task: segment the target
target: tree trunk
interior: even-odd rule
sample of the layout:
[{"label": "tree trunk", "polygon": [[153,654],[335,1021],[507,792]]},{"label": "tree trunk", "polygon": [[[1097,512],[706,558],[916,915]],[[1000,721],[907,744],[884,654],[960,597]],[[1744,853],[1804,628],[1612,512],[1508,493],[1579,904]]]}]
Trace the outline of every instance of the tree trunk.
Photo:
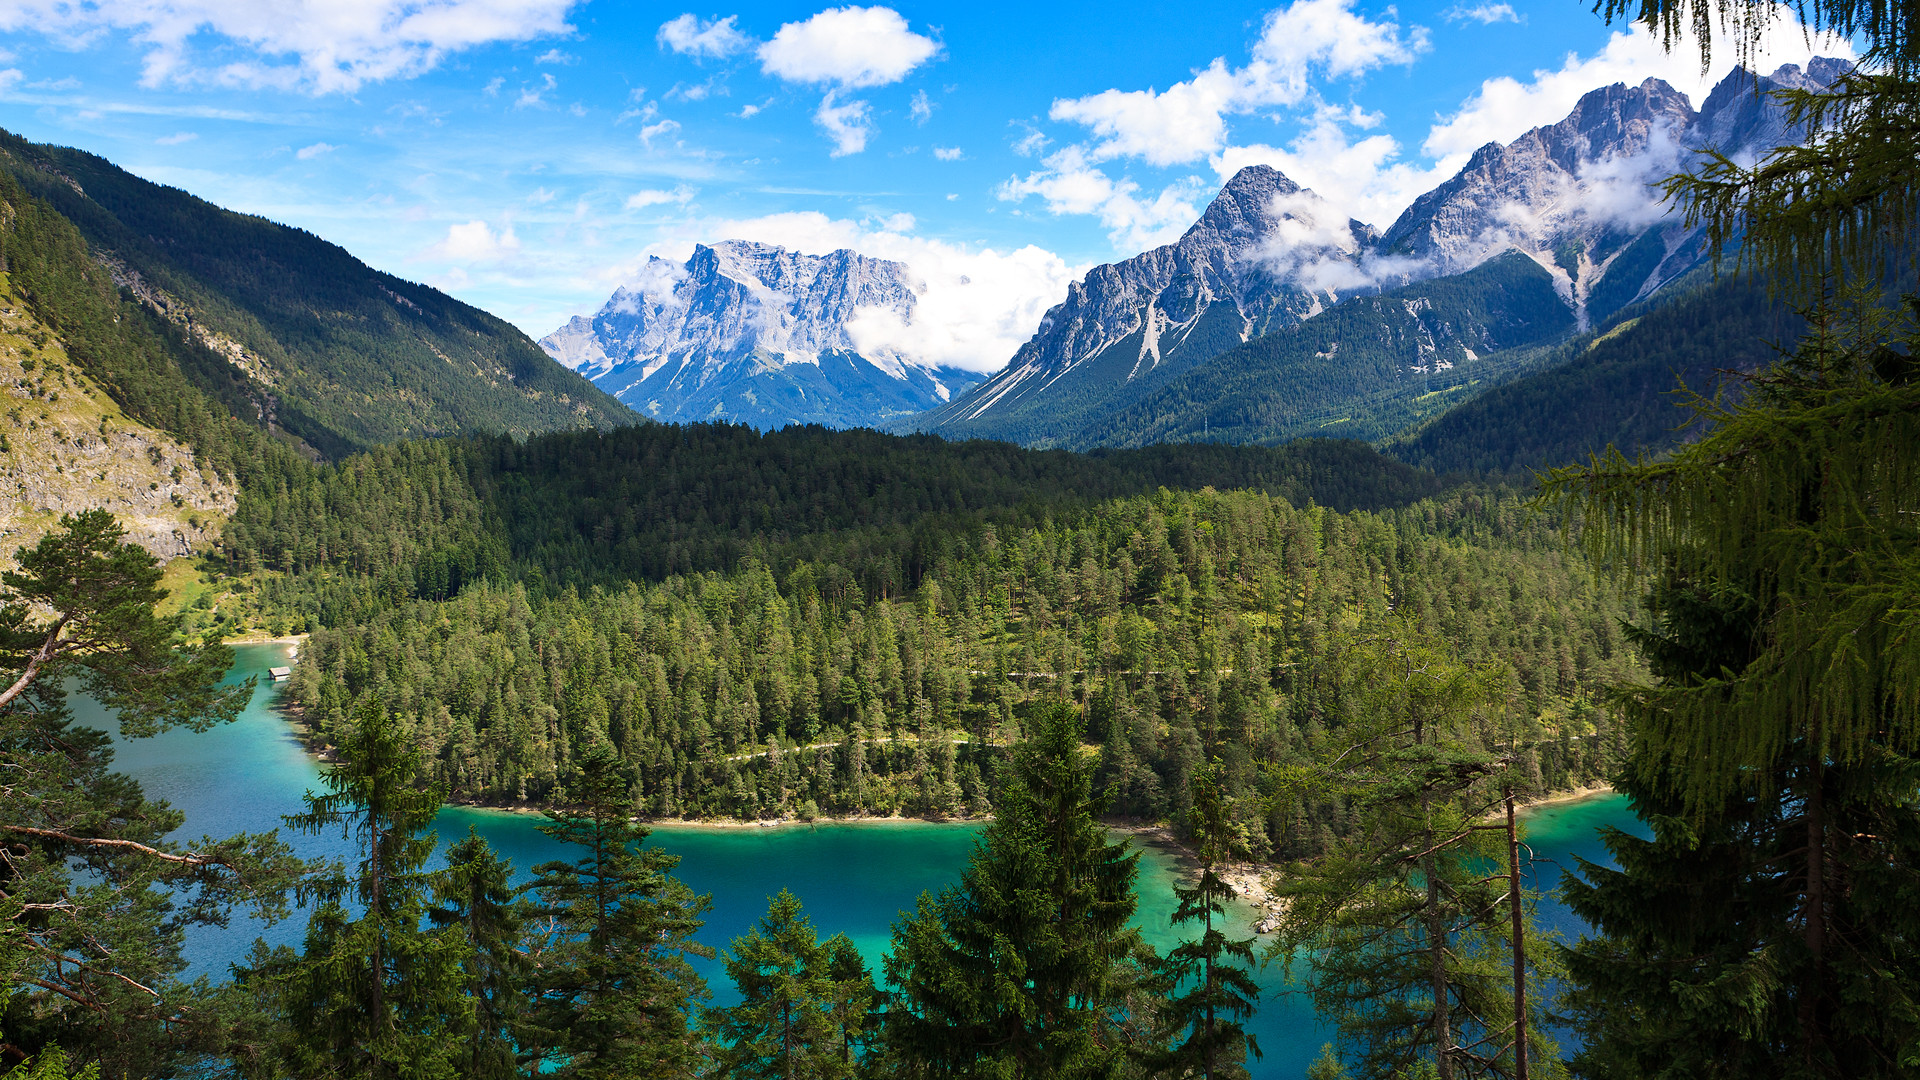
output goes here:
[{"label": "tree trunk", "polygon": [[1516,1080],[1528,1080],[1528,1057],[1526,987],[1526,963],[1524,949],[1524,915],[1518,859],[1517,829],[1514,797],[1510,788],[1504,792],[1509,861],[1510,893],[1512,924],[1513,978]]}]

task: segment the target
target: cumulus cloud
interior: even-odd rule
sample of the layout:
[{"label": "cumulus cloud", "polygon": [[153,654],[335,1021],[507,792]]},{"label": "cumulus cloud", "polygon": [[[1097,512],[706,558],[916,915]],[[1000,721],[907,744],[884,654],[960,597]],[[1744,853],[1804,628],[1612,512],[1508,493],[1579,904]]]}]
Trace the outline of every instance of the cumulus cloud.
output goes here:
[{"label": "cumulus cloud", "polygon": [[296,157],[300,160],[309,160],[337,149],[339,147],[323,142],[318,142],[296,150]]},{"label": "cumulus cloud", "polygon": [[814,116],[815,122],[836,145],[830,156],[838,157],[862,152],[870,135],[876,130],[871,119],[871,108],[867,102],[859,100],[836,102],[836,93],[830,91],[823,99]]},{"label": "cumulus cloud", "polygon": [[[870,106],[862,100],[847,100],[846,92],[897,83],[940,50],[937,41],[912,31],[904,18],[891,8],[850,6],[827,9],[802,22],[787,23],[756,51],[764,73],[787,82],[827,87],[827,91],[813,119],[834,144],[833,157],[861,152],[875,129]],[[914,116],[919,120],[925,94],[915,101]]]},{"label": "cumulus cloud", "polygon": [[1111,89],[1095,95],[1054,101],[1049,114],[1053,120],[1084,125],[1098,138],[1089,155],[1096,162],[1129,156],[1159,166],[1197,162],[1225,146],[1228,116],[1268,107],[1299,105],[1308,98],[1314,73],[1333,78],[1355,77],[1382,66],[1408,64],[1429,47],[1427,32],[1418,26],[1405,33],[1395,21],[1375,22],[1351,11],[1352,0],[1299,0],[1268,15],[1247,66],[1234,69],[1223,57],[1164,91]]},{"label": "cumulus cloud", "polygon": [[689,12],[661,25],[656,36],[659,45],[676,53],[693,57],[721,59],[745,51],[754,44],[753,39],[736,28],[737,15],[710,21],[704,21]]},{"label": "cumulus cloud", "polygon": [[[912,236],[911,214],[855,222],[809,211],[746,219],[701,219],[684,222],[676,239],[656,245],[645,253],[678,263],[687,259],[695,242],[709,243],[728,238],[756,240],[811,254],[823,254],[844,248],[906,264],[919,289],[911,316],[906,320],[879,308],[862,309],[848,322],[848,331],[864,356],[895,356],[923,363],[987,372],[1001,368],[1033,332],[1047,308],[1064,300],[1069,283],[1084,275],[1088,266],[1070,266],[1059,255],[1031,245],[1014,250],[997,250]],[[616,271],[615,281],[634,282],[644,273],[663,274],[662,263],[649,264],[645,259]],[[663,276],[647,296],[656,300],[671,288],[672,278]]]},{"label": "cumulus cloud", "polygon": [[1089,214],[1099,216],[1117,250],[1140,250],[1175,240],[1198,216],[1202,201],[1209,193],[1207,185],[1197,177],[1187,177],[1166,186],[1158,194],[1148,198],[1130,177],[1116,180],[1094,165],[1083,146],[1070,145],[1045,159],[1042,168],[1002,183],[994,193],[1003,201],[1020,201],[1032,195],[1043,199],[1049,212],[1057,214]]},{"label": "cumulus cloud", "polygon": [[934,156],[940,161],[954,161],[961,160],[964,155],[962,149],[958,147],[942,147],[936,146],[933,150]]},{"label": "cumulus cloud", "polygon": [[937,42],[911,31],[906,20],[891,8],[850,6],[823,10],[806,21],[784,24],[771,40],[761,45],[757,51],[764,73],[791,82],[861,89],[896,83],[938,51]]},{"label": "cumulus cloud", "polygon": [[490,43],[526,41],[571,32],[564,16],[577,0],[442,0],[427,5],[413,0],[266,0],[238,5],[227,0],[118,0],[109,4],[82,4],[59,0],[16,0],[0,7],[0,32],[39,31],[68,47],[86,47],[109,33],[126,33],[144,50],[142,84],[150,87],[170,83],[295,90],[316,94],[353,92],[366,83],[420,75],[454,53]]},{"label": "cumulus cloud", "polygon": [[504,223],[498,233],[483,220],[476,220],[450,226],[446,237],[440,242],[429,247],[423,254],[427,256],[465,264],[506,261],[519,255],[521,245],[510,223]]},{"label": "cumulus cloud", "polygon": [[645,189],[630,196],[625,203],[626,208],[630,210],[640,209],[652,206],[671,204],[685,205],[697,194],[696,190],[682,183],[671,190]]}]

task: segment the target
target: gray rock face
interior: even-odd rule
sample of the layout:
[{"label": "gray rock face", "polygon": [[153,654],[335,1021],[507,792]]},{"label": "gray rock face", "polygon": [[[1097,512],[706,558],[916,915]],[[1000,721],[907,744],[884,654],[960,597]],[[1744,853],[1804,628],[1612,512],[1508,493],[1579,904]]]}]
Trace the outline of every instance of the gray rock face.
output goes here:
[{"label": "gray rock face", "polygon": [[967,399],[928,416],[927,427],[1013,410],[1041,395],[1058,398],[1105,384],[1155,381],[1250,338],[1292,325],[1319,312],[1366,279],[1357,260],[1374,233],[1369,227],[1340,217],[1327,202],[1268,166],[1249,166],[1232,177],[1200,218],[1178,241],[1116,264],[1101,265],[1070,286],[1066,301],[1049,310],[1036,333],[1002,371]]},{"label": "gray rock face", "polygon": [[666,421],[725,419],[767,427],[810,422],[842,427],[872,424],[937,405],[980,379],[972,373],[928,366],[888,350],[862,354],[847,327],[865,310],[882,309],[909,323],[920,291],[904,264],[862,256],[847,249],[819,257],[747,241],[734,240],[697,248],[684,265],[653,257],[633,284],[619,288],[592,318],[577,316],[539,342],[552,358],[582,373],[639,412]]},{"label": "gray rock face", "polygon": [[1036,416],[1071,423],[1142,398],[1160,385],[1249,340],[1312,318],[1343,297],[1466,272],[1514,249],[1546,269],[1579,328],[1663,287],[1702,261],[1699,238],[1670,215],[1653,183],[1689,163],[1694,151],[1710,145],[1739,158],[1790,140],[1782,111],[1765,93],[1778,87],[1825,86],[1847,70],[1846,62],[1820,59],[1803,71],[1790,64],[1763,78],[1738,69],[1716,87],[1697,114],[1684,94],[1653,78],[1633,88],[1620,83],[1587,93],[1564,120],[1480,149],[1456,176],[1416,200],[1383,235],[1358,222],[1339,223],[1326,202],[1269,167],[1251,166],[1232,178],[1196,224],[1177,243],[1089,271],[1002,370],[968,395],[897,426],[991,437],[1029,429]]},{"label": "gray rock face", "polygon": [[[1775,88],[1824,86],[1846,70],[1844,61],[1819,59],[1806,72],[1790,64],[1765,77],[1738,68],[1714,88],[1697,114],[1684,94],[1654,78],[1634,87],[1617,84],[1587,93],[1562,122],[1529,131],[1511,144],[1483,146],[1457,175],[1415,201],[1380,239],[1382,252],[1418,261],[1420,274],[1461,273],[1505,250],[1520,249],[1554,275],[1561,293],[1574,308],[1581,324],[1652,292],[1699,263],[1698,239],[1678,225],[1654,185],[1662,178],[1691,165],[1696,151],[1709,146],[1746,159],[1791,139],[1782,111],[1766,94]],[[1595,287],[1604,282],[1603,310],[1591,310]]]}]

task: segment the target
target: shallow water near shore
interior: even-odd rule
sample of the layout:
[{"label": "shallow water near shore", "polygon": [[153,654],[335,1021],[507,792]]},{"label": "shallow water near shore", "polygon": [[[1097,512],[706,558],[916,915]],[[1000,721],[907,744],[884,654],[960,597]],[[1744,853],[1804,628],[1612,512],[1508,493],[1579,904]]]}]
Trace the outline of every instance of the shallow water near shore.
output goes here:
[{"label": "shallow water near shore", "polygon": [[[682,858],[676,874],[698,893],[712,894],[712,906],[698,940],[719,949],[752,926],[783,886],[798,896],[822,937],[847,932],[878,976],[893,924],[923,893],[957,882],[982,825],[884,821],[727,829],[660,825],[648,841]],[[301,837],[286,833],[279,816],[303,810],[302,793],[319,787],[320,768],[273,706],[278,691],[265,669],[288,662],[286,643],[238,645],[231,683],[258,675],[261,684],[240,720],[205,733],[175,731],[152,739],[118,741],[117,768],[141,782],[150,798],[164,799],[187,815],[175,840],[277,829],[305,856],[345,858],[352,848],[338,833]],[[1611,794],[1536,807],[1525,813],[1536,887],[1553,888],[1576,856],[1607,863],[1596,829],[1608,825],[1645,835],[1623,798]],[[1277,965],[1259,973],[1263,999],[1252,1025],[1265,1057],[1251,1067],[1255,1077],[1297,1079],[1332,1035],[1300,994],[1289,994]],[[475,828],[512,864],[521,881],[538,862],[567,856],[561,846],[538,832],[539,815],[448,806],[435,823],[443,847]],[[192,974],[221,979],[257,938],[298,946],[306,919],[300,915],[270,928],[237,916],[228,929],[200,928],[188,937]],[[1144,843],[1135,924],[1162,952],[1176,940],[1168,924],[1178,864],[1170,849]],[[719,1005],[735,998],[718,960],[695,962]],[[1571,939],[1582,924],[1555,901],[1541,904],[1541,921]],[[112,730],[114,726],[97,704],[74,698],[79,722]],[[1241,912],[1235,929],[1246,934],[1249,913]]]}]

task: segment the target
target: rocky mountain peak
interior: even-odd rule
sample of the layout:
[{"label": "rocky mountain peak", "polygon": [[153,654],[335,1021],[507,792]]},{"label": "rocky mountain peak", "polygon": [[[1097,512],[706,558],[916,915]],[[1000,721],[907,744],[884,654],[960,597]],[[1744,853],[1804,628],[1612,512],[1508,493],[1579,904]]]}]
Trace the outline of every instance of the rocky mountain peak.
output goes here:
[{"label": "rocky mountain peak", "polygon": [[592,318],[577,316],[539,342],[550,356],[579,370],[631,407],[662,419],[730,418],[766,426],[805,421],[841,426],[938,404],[978,377],[942,368],[937,370],[889,350],[862,350],[849,328],[863,313],[881,309],[900,322],[911,322],[920,287],[904,264],[841,249],[819,256],[751,240],[728,240],[696,247],[684,264],[652,257],[631,282],[617,289]]}]

